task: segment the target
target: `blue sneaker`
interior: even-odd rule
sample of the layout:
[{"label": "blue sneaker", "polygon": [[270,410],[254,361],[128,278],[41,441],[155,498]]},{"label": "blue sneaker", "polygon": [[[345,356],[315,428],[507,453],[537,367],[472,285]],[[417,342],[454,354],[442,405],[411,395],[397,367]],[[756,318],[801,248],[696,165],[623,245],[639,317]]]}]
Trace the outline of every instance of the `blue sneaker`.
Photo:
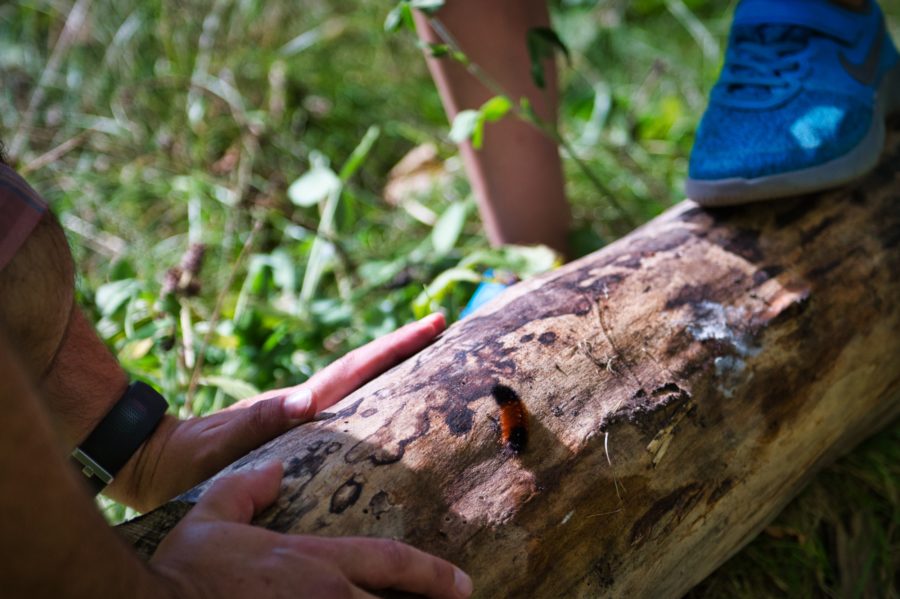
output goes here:
[{"label": "blue sneaker", "polygon": [[831,0],[743,0],[736,10],[724,64],[699,127],[691,157],[686,189],[688,197],[705,206],[729,205],[802,194],[836,186],[863,175],[877,164],[885,140],[885,120],[890,113],[900,110],[900,58],[885,26],[883,14],[875,1],[868,0],[860,11],[846,8]]}]

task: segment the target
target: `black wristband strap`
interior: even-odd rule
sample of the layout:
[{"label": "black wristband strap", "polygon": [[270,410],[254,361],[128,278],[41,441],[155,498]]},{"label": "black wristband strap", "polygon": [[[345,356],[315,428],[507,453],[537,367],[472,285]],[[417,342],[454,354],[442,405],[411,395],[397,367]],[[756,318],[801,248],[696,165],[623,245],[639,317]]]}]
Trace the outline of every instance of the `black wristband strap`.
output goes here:
[{"label": "black wristband strap", "polygon": [[163,417],[168,407],[166,400],[153,388],[141,382],[134,382],[128,388],[122,397],[106,415],[83,443],[72,452],[71,457],[74,463],[87,479],[95,495],[101,492],[114,478],[140,446],[152,433]]}]

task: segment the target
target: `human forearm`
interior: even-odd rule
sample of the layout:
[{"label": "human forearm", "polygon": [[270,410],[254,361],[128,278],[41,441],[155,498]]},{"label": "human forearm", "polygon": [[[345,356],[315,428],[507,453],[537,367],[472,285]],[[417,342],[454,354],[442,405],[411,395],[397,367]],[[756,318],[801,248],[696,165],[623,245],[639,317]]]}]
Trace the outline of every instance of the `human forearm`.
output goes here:
[{"label": "human forearm", "polygon": [[23,368],[32,380],[38,381],[53,427],[65,446],[70,449],[83,440],[122,394],[126,384],[126,375],[74,303],[74,269],[71,255],[63,230],[52,214],[46,213],[7,266],[0,271],[0,321],[20,355]]},{"label": "human forearm", "polygon": [[[563,174],[555,142],[531,125],[515,118],[507,118],[487,126],[483,147],[476,151],[468,142],[460,148],[478,201],[491,243],[543,243],[562,251],[567,251],[566,238],[571,214],[564,193]],[[452,34],[469,59],[489,75],[515,101],[526,96],[538,115],[547,122],[555,123],[557,110],[556,71],[553,61],[545,61],[546,89],[540,89],[531,81],[526,39],[529,28],[549,26],[549,18],[544,0],[452,0],[436,15],[442,25]],[[448,58],[428,58],[428,63],[451,121],[460,110],[476,109],[494,94],[460,64]],[[420,13],[417,17],[420,34],[427,42],[443,43],[440,37]]]},{"label": "human forearm", "polygon": [[57,421],[57,429],[61,431],[64,444],[69,451],[85,439],[123,394],[128,384],[128,376],[94,330],[79,307],[73,307],[67,329],[53,362],[41,381],[41,390],[51,412]]},{"label": "human forearm", "polygon": [[0,555],[4,556],[0,569],[3,573],[3,595],[11,597],[86,597],[136,597],[140,588],[162,594],[152,575],[104,523],[64,458],[66,452],[55,440],[49,421],[33,386],[27,378],[18,356],[14,355],[5,339],[0,338],[0,430],[0,490]]}]

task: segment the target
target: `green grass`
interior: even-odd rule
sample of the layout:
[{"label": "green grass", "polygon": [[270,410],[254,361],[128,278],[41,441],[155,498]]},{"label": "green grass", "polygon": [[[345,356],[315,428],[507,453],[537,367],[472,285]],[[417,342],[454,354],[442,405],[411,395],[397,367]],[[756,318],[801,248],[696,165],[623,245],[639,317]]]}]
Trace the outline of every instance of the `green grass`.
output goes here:
[{"label": "green grass", "polygon": [[[456,315],[474,287],[471,274],[488,265],[509,265],[525,274],[549,267],[553,258],[545,253],[488,250],[439,101],[411,35],[382,31],[389,4],[372,0],[210,0],[180,3],[157,0],[81,0],[89,8],[85,24],[48,69],[55,44],[74,3],[68,0],[18,0],[0,5],[0,135],[9,145],[23,125],[18,164],[66,223],[79,269],[78,296],[128,370],[160,387],[181,414],[203,414],[258,390],[302,381],[337,355],[393,329],[431,306]],[[555,6],[556,27],[573,52],[573,65],[563,73],[562,129],[584,159],[637,220],[649,219],[679,199],[694,128],[716,74],[733,4],[700,0],[562,1]],[[897,596],[900,426],[895,425],[820,475],[773,526],[693,593],[699,597],[836,596]],[[627,228],[579,170],[567,160],[568,189],[576,219],[575,244],[583,254],[626,234]],[[410,148],[435,143],[446,174],[417,197],[418,209],[387,204],[382,197],[390,169]],[[312,168],[349,174],[340,194],[308,206],[292,202],[289,186]],[[207,245],[205,264],[191,293],[161,295],[166,270],[177,266],[193,241]],[[302,204],[328,187],[314,184],[292,198]],[[45,93],[29,123],[26,107],[38,87]],[[898,32],[900,1],[882,2]],[[192,379],[201,383],[192,402],[186,402]],[[374,145],[350,160],[363,138]],[[329,201],[335,218],[323,224],[322,213]],[[110,505],[111,520],[123,518],[122,507]],[[39,158],[55,150],[53,161]]]}]

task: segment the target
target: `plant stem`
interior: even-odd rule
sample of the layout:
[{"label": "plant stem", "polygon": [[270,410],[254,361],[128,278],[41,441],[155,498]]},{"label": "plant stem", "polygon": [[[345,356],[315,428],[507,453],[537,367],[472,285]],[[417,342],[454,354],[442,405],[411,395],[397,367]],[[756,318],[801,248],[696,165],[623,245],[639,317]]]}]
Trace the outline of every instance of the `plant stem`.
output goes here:
[{"label": "plant stem", "polygon": [[182,411],[185,416],[193,416],[193,403],[197,386],[204,364],[206,351],[212,339],[228,292],[231,288],[238,271],[252,248],[257,234],[261,230],[263,223],[262,218],[257,218],[244,244],[238,257],[234,262],[228,277],[219,294],[212,314],[208,322],[208,328],[197,353],[197,358],[192,370]]}]

